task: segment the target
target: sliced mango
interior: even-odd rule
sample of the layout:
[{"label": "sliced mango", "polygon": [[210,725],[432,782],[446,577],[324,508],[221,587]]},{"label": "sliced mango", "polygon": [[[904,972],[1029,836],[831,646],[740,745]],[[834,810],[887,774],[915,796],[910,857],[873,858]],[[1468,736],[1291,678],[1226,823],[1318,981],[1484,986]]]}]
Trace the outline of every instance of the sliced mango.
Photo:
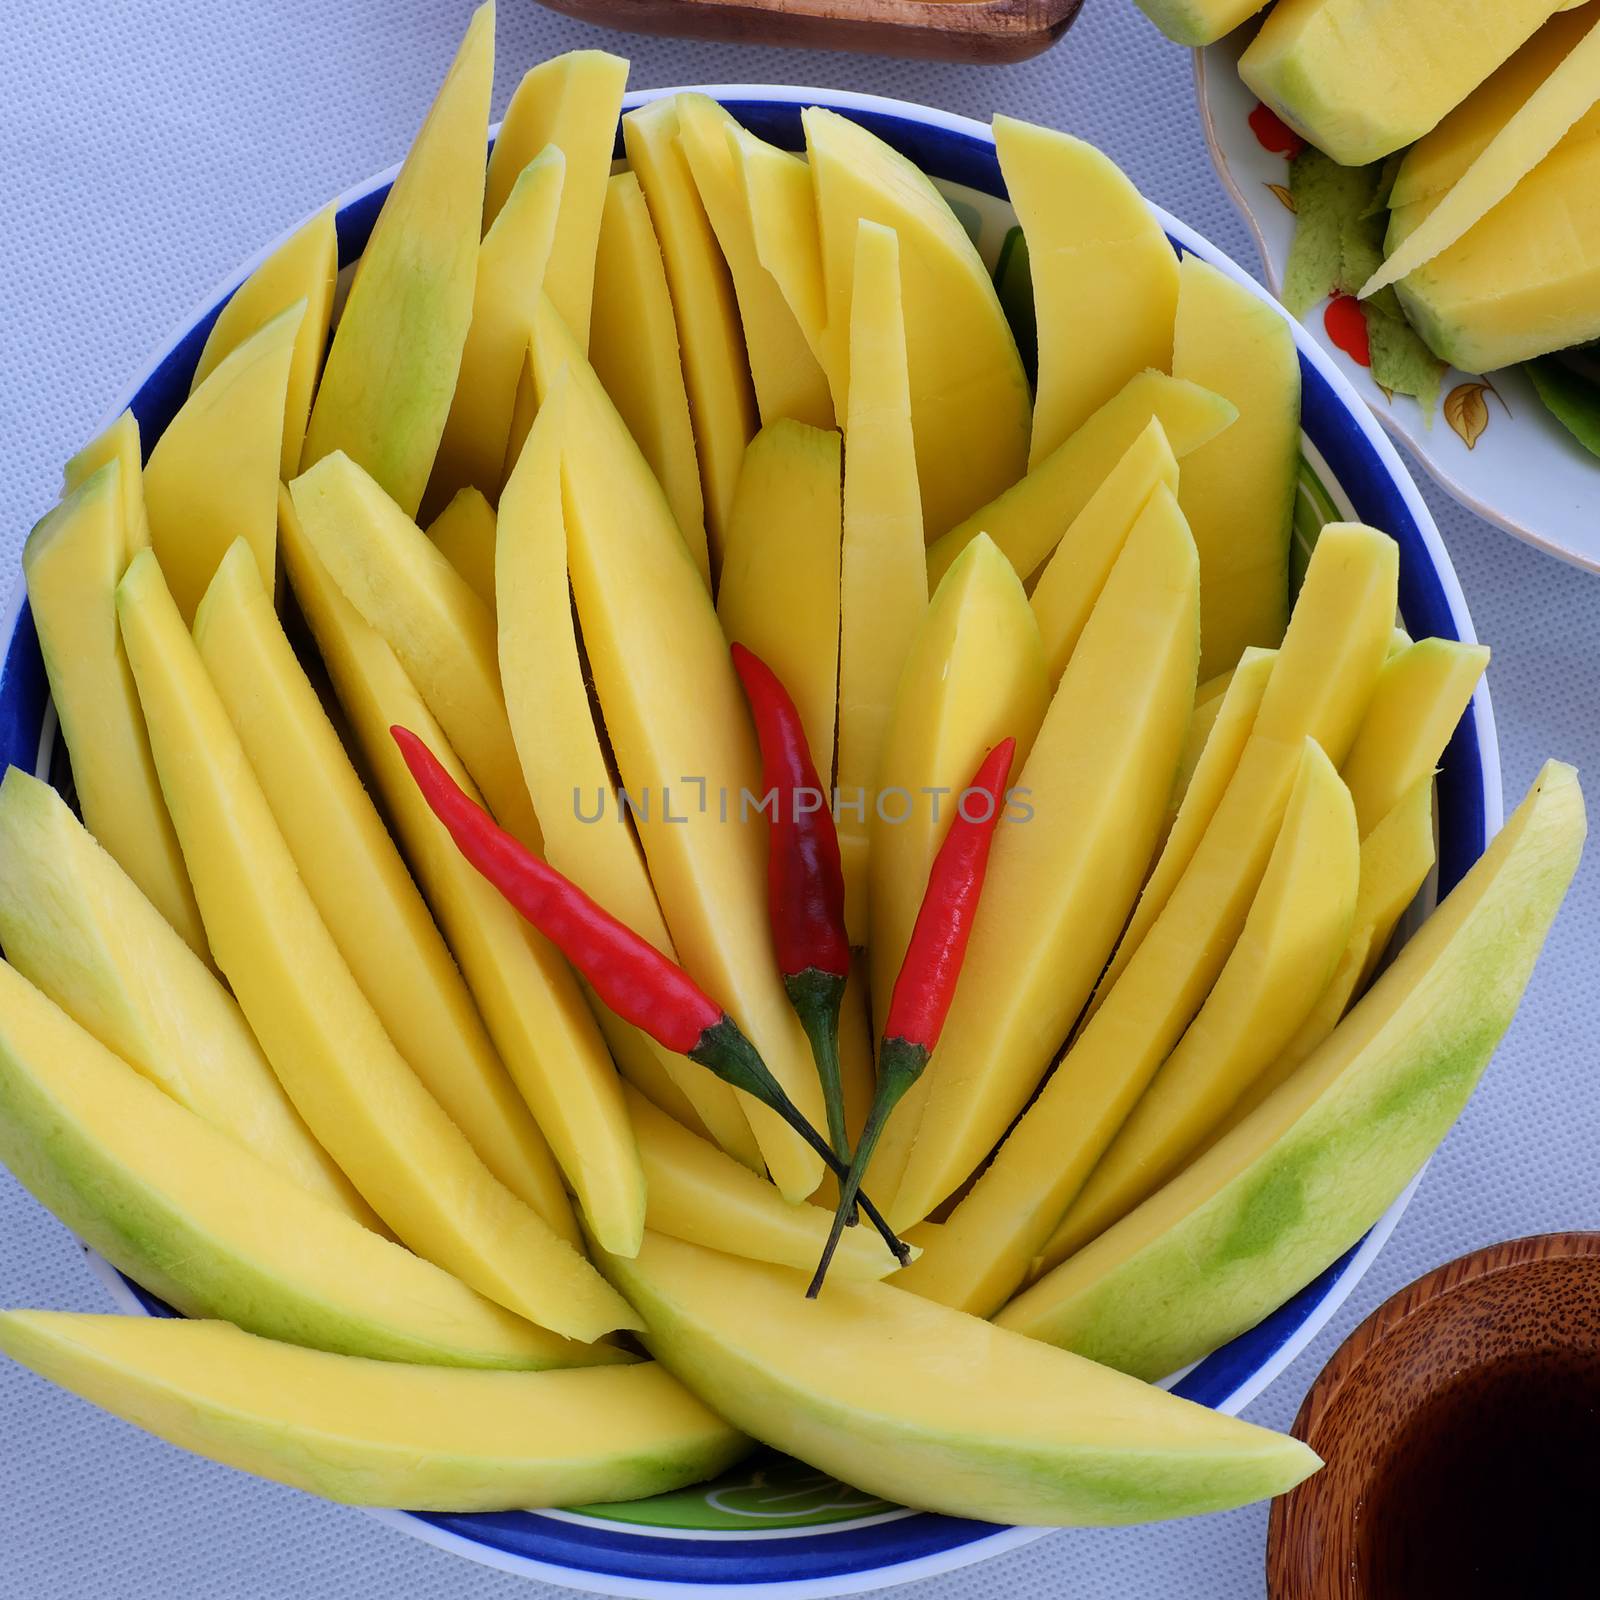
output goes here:
[{"label": "sliced mango", "polygon": [[118,483],[123,505],[123,525],[129,556],[150,544],[150,532],[144,503],[141,448],[139,425],[132,411],[126,409],[95,439],[69,459],[64,470],[64,496],[79,488],[85,480],[113,460],[120,464]]},{"label": "sliced mango", "polygon": [[494,61],[494,2],[487,0],[474,13],[459,51],[380,211],[338,322],[310,416],[300,467],[305,468],[336,451],[345,452],[375,478],[411,517],[418,511],[448,415],[471,319],[484,191],[484,158]]},{"label": "sliced mango", "polygon": [[326,350],[338,268],[338,255],[334,208],[328,207],[293,233],[233,291],[213,325],[196,366],[191,387],[196,390],[224,359],[271,319],[303,300],[307,308],[296,333],[286,389],[279,476],[286,479],[297,472],[315,388]]},{"label": "sliced mango", "polygon": [[1269,0],[1136,0],[1140,8],[1170,39],[1180,44],[1197,47],[1215,42],[1262,10]]},{"label": "sliced mango", "polygon": [[484,196],[484,225],[492,226],[523,169],[545,149],[554,145],[565,157],[566,172],[554,242],[544,276],[545,289],[582,348],[588,345],[596,252],[605,188],[611,171],[616,130],[628,73],[627,60],[599,50],[578,50],[556,56],[526,71],[506,109],[489,161]]},{"label": "sliced mango", "polygon": [[189,622],[223,554],[238,537],[247,540],[266,584],[276,579],[276,498],[287,391],[300,327],[308,311],[304,302],[297,302],[275,316],[228,355],[185,402],[152,449],[144,474],[144,496],[152,544],[184,620]]},{"label": "sliced mango", "polygon": [[492,612],[495,606],[494,570],[495,566],[496,513],[482,493],[470,487],[458,492],[427,528],[428,535],[449,563]]},{"label": "sliced mango", "polygon": [[1174,456],[1181,459],[1230,425],[1238,413],[1232,403],[1197,385],[1156,372],[1139,373],[1072,436],[995,499],[935,542],[928,552],[929,581],[936,586],[962,549],[981,531],[989,534],[1027,582],[1046,560],[1099,487],[1153,419],[1160,421]]},{"label": "sliced mango", "polygon": [[1572,768],[1550,762],[1523,804],[1460,885],[1413,937],[1387,972],[1301,1071],[1171,1184],[1008,1306],[998,1319],[1004,1327],[1094,1356],[1131,1374],[1154,1379],[1176,1370],[1250,1327],[1316,1277],[1380,1217],[1457,1118],[1512,1016],[1579,859],[1586,827],[1582,797]]}]

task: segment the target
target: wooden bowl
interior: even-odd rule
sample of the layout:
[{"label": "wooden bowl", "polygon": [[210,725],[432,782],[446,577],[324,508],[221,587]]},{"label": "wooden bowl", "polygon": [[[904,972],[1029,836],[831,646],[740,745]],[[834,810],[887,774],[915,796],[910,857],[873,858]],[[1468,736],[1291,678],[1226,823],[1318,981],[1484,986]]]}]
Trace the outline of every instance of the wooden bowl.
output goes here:
[{"label": "wooden bowl", "polygon": [[1595,1593],[1590,1525],[1594,1459],[1600,1451],[1600,1233],[1563,1233],[1527,1238],[1487,1248],[1437,1269],[1392,1297],[1352,1334],[1312,1386],[1292,1429],[1325,1459],[1324,1469],[1273,1504],[1269,1522],[1267,1577],[1271,1600],[1471,1600],[1478,1595],[1559,1597]]},{"label": "wooden bowl", "polygon": [[608,27],[629,31],[708,38],[754,44],[782,45],[994,64],[1020,61],[1046,50],[1066,31],[1084,0],[543,0],[550,8]]}]

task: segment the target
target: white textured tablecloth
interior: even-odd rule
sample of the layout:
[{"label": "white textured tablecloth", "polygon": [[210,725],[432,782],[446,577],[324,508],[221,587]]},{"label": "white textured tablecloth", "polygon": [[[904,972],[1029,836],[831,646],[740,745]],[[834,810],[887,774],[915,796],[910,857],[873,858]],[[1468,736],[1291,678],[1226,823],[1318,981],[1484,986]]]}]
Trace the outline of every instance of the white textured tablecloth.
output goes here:
[{"label": "white textured tablecloth", "polygon": [[[0,15],[0,564],[8,588],[22,537],[55,496],[62,461],[127,394],[148,357],[267,239],[403,152],[457,42],[469,0],[5,0]],[[0,1600],[522,1600],[540,1587],[469,1565],[348,1512],[180,1454],[9,1366],[0,1367]],[[620,37],[545,11],[530,0],[500,0],[496,112],[528,64],[574,44],[601,45],[632,56],[635,86],[725,81],[792,82],[881,92],[982,117],[997,109],[1060,126],[1102,144],[1148,193],[1254,270],[1247,234],[1211,172],[1192,101],[1189,55],[1164,42],[1126,0],[1089,0],[1080,23],[1054,52],[1022,66],[987,69]],[[1600,1225],[1600,1112],[1595,945],[1600,889],[1592,863],[1581,873],[1516,1024],[1380,1260],[1331,1326],[1247,1414],[1266,1425],[1286,1427],[1310,1381],[1352,1325],[1397,1287],[1472,1246],[1531,1232]],[[1552,753],[1600,776],[1600,582],[1525,548],[1428,490],[1483,638],[1495,647],[1491,677],[1511,803]],[[1114,1533],[1062,1533],[989,1564],[905,1589],[915,1599],[1236,1600],[1263,1592],[1264,1508],[1184,1524]],[[105,1296],[64,1231],[0,1172],[0,1305],[106,1310]]]}]

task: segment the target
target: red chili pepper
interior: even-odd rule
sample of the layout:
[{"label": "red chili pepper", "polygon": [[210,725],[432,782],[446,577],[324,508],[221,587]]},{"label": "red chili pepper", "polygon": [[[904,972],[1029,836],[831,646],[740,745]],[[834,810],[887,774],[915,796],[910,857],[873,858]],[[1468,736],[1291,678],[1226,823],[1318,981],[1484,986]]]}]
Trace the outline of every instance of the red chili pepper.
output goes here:
[{"label": "red chili pepper", "polygon": [[779,968],[791,1003],[808,1035],[823,1091],[832,1146],[842,1161],[850,1159],[838,1049],[839,1019],[852,956],[844,918],[845,887],[837,831],[826,789],[822,788],[798,710],[782,682],[765,662],[742,644],[734,643],[730,651],[753,716],[763,763],[763,795],[774,799],[768,850],[769,915]]},{"label": "red chili pepper", "polygon": [[957,813],[935,859],[903,963],[893,990],[878,1059],[878,1084],[870,1114],[843,1187],[830,1234],[807,1296],[818,1294],[884,1125],[899,1101],[923,1071],[936,1046],[950,1008],[985,879],[991,846],[1004,806],[1004,789],[1015,751],[1015,739],[1008,738],[991,750],[958,802]]},{"label": "red chili pepper", "polygon": [[[797,1108],[732,1018],[673,962],[501,828],[461,787],[417,735],[396,725],[390,731],[421,793],[466,859],[573,964],[608,1007],[668,1048],[683,1054],[774,1110],[818,1153],[842,1181],[848,1168]],[[910,1252],[864,1195],[860,1206],[903,1263]]]}]

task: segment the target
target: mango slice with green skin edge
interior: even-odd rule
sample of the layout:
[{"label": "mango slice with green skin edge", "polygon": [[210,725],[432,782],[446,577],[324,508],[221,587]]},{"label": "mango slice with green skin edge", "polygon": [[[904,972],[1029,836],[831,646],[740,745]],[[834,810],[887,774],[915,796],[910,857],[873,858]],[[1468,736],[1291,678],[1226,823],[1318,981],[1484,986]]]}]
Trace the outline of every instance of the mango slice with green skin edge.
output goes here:
[{"label": "mango slice with green skin edge", "polygon": [[1171,368],[1173,324],[1179,297],[1178,257],[1146,202],[1120,168],[1095,147],[1070,135],[1003,116],[992,119],[996,148],[1008,193],[1026,237],[1038,339],[1038,377],[1028,465],[1035,465],[1065,440],[1140,370]]},{"label": "mango slice with green skin edge", "polygon": [[306,471],[290,485],[300,523],[322,563],[362,616],[386,639],[441,724],[498,823],[531,849],[539,849],[542,836],[514,748],[498,673],[495,617],[442,553],[366,472],[338,451]]},{"label": "mango slice with green skin edge", "polygon": [[1127,1213],[1180,1169],[1260,1071],[1269,1066],[1316,1004],[1350,937],[1358,887],[1359,847],[1354,807],[1347,788],[1314,741],[1308,741],[1307,754],[1265,873],[1238,940],[1204,1004],[1177,1047],[1159,1069],[1057,1229],[1069,1254]]},{"label": "mango slice with green skin edge", "polygon": [[496,536],[496,512],[480,490],[468,487],[457,492],[426,530],[430,539],[479,598],[493,612],[496,604],[494,575]]},{"label": "mango slice with green skin edge", "polygon": [[998,1318],[1001,1326],[1091,1355],[1134,1375],[1155,1379],[1224,1344],[1309,1282],[1377,1220],[1441,1140],[1465,1104],[1516,1008],[1580,857],[1586,826],[1582,796],[1573,769],[1553,761],[1488,850],[1343,1023],[1294,1077],[1187,1170],[1128,1217],[1009,1305]]},{"label": "mango slice with green skin edge", "polygon": [[1300,452],[1300,370],[1291,325],[1278,308],[1197,257],[1186,256],[1181,265],[1172,365],[1173,376],[1197,382],[1233,402],[1239,414],[1232,426],[1185,458],[1178,499],[1195,537],[1202,572],[1202,679],[1233,665],[1246,647],[1276,648],[1288,623],[1291,527]]},{"label": "mango slice with green skin edge", "polygon": [[[871,942],[868,950],[876,1036],[882,1035],[891,994],[916,922],[932,864],[955,816],[963,791],[989,751],[1008,736],[1018,741],[1011,772],[1020,774],[1049,705],[1051,688],[1038,631],[1016,571],[986,537],[969,546],[936,591],[912,639],[901,674],[879,764],[879,788],[886,805],[874,814],[870,835],[869,877]],[[902,816],[888,797],[897,790],[906,797]]]},{"label": "mango slice with green skin edge", "polygon": [[549,1146],[498,1057],[447,946],[301,666],[243,549],[236,545],[223,562],[195,618],[195,643],[303,879],[336,945],[397,1049],[500,1182],[537,1211],[560,1184]]},{"label": "mango slice with green skin edge", "polygon": [[1135,0],[1141,10],[1170,39],[1177,43],[1198,48],[1223,37],[1264,9],[1269,0]]},{"label": "mango slice with green skin edge", "polygon": [[702,479],[711,572],[719,571],[722,546],[745,447],[757,430],[758,422],[743,332],[731,279],[679,140],[676,98],[653,101],[624,115],[622,123],[627,159],[643,191],[660,246],[672,299]]},{"label": "mango slice with green skin edge", "polygon": [[[567,543],[562,484],[567,389],[576,379],[572,369],[555,377],[500,500],[504,534],[497,550],[497,586],[504,599],[503,622],[498,631],[499,662],[510,722],[530,794],[544,823],[546,858],[666,956],[676,956],[638,844],[618,803],[607,803],[613,783],[589,699],[567,580]],[[619,1018],[609,1015],[608,1036],[632,1038],[632,1049],[618,1057],[626,1073],[635,1058],[653,1058],[659,1072],[681,1091],[696,1117],[733,1156],[759,1169],[761,1153],[734,1090],[698,1065],[669,1050]],[[569,352],[574,363],[582,360],[574,344]]]},{"label": "mango slice with green skin edge", "polygon": [[627,60],[599,50],[578,50],[556,56],[526,71],[506,108],[487,168],[484,197],[484,227],[491,228],[524,167],[550,145],[562,151],[567,167],[553,245],[544,275],[545,290],[583,349],[589,343],[595,262],[605,188],[611,172],[614,140],[629,69]]},{"label": "mango slice with green skin edge", "polygon": [[343,1503],[451,1511],[482,1511],[633,1497],[669,1491],[717,1474],[742,1455],[748,1444],[653,1363],[540,1374],[472,1372],[362,1360],[263,1340],[222,1322],[189,1322],[48,1312],[0,1312],[0,1350],[41,1375],[165,1440],[213,1460]]},{"label": "mango slice with green skin edge", "polygon": [[23,548],[22,561],[30,606],[55,707],[71,759],[80,808],[90,829],[194,952],[209,964],[209,947],[179,846],[159,785],[135,685],[117,625],[113,592],[133,551],[121,483],[126,469],[120,447],[32,530]]},{"label": "mango slice with green skin edge", "polygon": [[276,1079],[231,995],[166,922],[49,786],[12,767],[0,785],[0,936],[10,964],[98,1041],[199,1117],[232,1136],[292,1180],[364,1225],[382,1229],[375,1215],[309,1133]]},{"label": "mango slice with green skin edge", "polygon": [[11,969],[0,962],[0,1158],[35,1197],[111,1263],[186,1315],[222,1317],[263,1336],[346,1354],[450,1366],[534,1368],[627,1360],[615,1346],[573,1344],[510,1314],[441,1269],[367,1229],[174,1101],[79,1028]]},{"label": "mango slice with green skin edge", "polygon": [[921,1220],[962,1184],[1004,1134],[1040,1081],[1103,967],[1138,892],[1156,843],[1193,699],[1198,642],[1198,574],[1193,545],[1171,492],[1159,488],[1130,536],[1053,698],[1026,765],[1011,783],[1024,794],[1031,814],[1001,822],[996,834],[966,958],[938,1047],[921,1079],[886,1128],[885,1144],[914,1138],[889,1215],[898,1226]]},{"label": "mango slice with green skin edge", "polygon": [[834,426],[835,414],[828,381],[776,280],[760,260],[732,137],[739,124],[721,105],[703,94],[682,94],[677,97],[679,140],[733,281],[760,418],[764,425],[786,417],[824,429]]},{"label": "mango slice with green skin edge", "polygon": [[144,471],[144,496],[152,544],[185,622],[189,622],[223,554],[237,537],[247,540],[266,584],[276,581],[276,498],[287,387],[307,306],[302,300],[274,317],[225,358],[191,394],[154,445]]},{"label": "mango slice with green skin edge", "polygon": [[286,389],[279,476],[292,477],[297,471],[315,389],[326,349],[338,269],[338,255],[334,208],[328,207],[293,233],[233,291],[209,332],[190,385],[193,393],[231,352],[274,317],[303,299],[307,307],[295,337]]},{"label": "mango slice with green skin edge", "polygon": [[1421,138],[1519,48],[1561,5],[1558,0],[1458,0],[1446,18],[1427,0],[1279,0],[1238,64],[1242,80],[1289,125],[1341,165],[1355,167],[1371,163]]},{"label": "mango slice with green skin edge", "polygon": [[1232,424],[1238,412],[1232,403],[1197,385],[1156,372],[1139,373],[1072,436],[992,501],[939,539],[928,550],[929,582],[936,586],[960,552],[979,532],[987,532],[1027,582],[1057,547],[1064,533],[1153,418],[1161,422],[1172,452],[1179,460]]},{"label": "mango slice with green skin edge", "polygon": [[608,181],[595,268],[594,303],[597,312],[589,341],[589,360],[662,486],[679,527],[710,587],[710,571],[703,490],[672,302],[659,245],[637,175],[623,171]]},{"label": "mango slice with green skin edge", "polygon": [[1306,1446],[1146,1387],[1135,1387],[1094,1364],[1048,1359],[1062,1355],[885,1284],[832,1278],[818,1300],[806,1300],[804,1273],[720,1254],[651,1233],[635,1261],[608,1260],[605,1267],[646,1312],[651,1352],[718,1412],[770,1444],[871,1494],[922,1509],[1034,1525],[1113,1525],[1224,1508],[1283,1491],[1318,1467]]},{"label": "mango slice with green skin edge", "polygon": [[494,60],[494,2],[487,0],[473,14],[460,48],[380,211],[334,333],[308,424],[300,468],[307,468],[334,452],[344,452],[368,471],[409,516],[417,514],[449,412],[472,313],[484,189],[484,161]]},{"label": "mango slice with green skin edge", "polygon": [[150,534],[143,493],[142,454],[138,421],[130,409],[121,413],[103,432],[68,460],[64,469],[64,495],[69,495],[89,477],[114,459],[120,464],[119,490],[123,503],[123,527],[128,557],[150,544]]},{"label": "mango slice with green skin edge", "polygon": [[906,656],[929,599],[909,372],[902,261],[897,235],[865,219],[859,225],[850,308],[850,379],[846,403],[841,572],[836,822],[845,884],[845,918],[852,945],[867,946],[869,843],[879,793],[878,780],[885,737]]},{"label": "mango slice with green skin edge", "polygon": [[[623,785],[632,796],[649,800],[634,816],[653,885],[680,963],[729,1011],[813,1127],[822,1127],[822,1096],[806,1038],[779,979],[768,918],[765,822],[742,810],[742,794],[761,794],[759,757],[744,700],[710,597],[649,467],[557,316],[545,306],[532,350],[538,388],[547,394],[564,366],[571,372],[563,476],[569,576],[600,707]],[[821,1180],[822,1162],[776,1114],[746,1097],[740,1101],[775,1182],[791,1202],[807,1197]]]},{"label": "mango slice with green skin edge", "polygon": [[736,493],[717,598],[718,617],[730,643],[742,643],[772,668],[796,704],[820,782],[829,788],[834,758],[841,600],[842,442],[839,433],[787,419],[768,424],[749,445]]},{"label": "mango slice with green skin edge", "polygon": [[[153,553],[142,552],[118,588],[118,611],[163,786],[217,958],[273,1068],[312,1131],[396,1235],[510,1309],[569,1337],[591,1339],[634,1323],[633,1314],[570,1245],[496,1179],[395,1049],[315,909],[236,735],[164,585]],[[417,1171],[433,1174],[433,1183],[418,1185]]]},{"label": "mango slice with green skin edge", "polygon": [[1031,603],[1047,656],[1051,684],[1058,683],[1127,537],[1159,484],[1176,494],[1179,487],[1179,466],[1158,417],[1153,416],[1082,506],[1040,572],[1032,591]]},{"label": "mango slice with green skin edge", "polygon": [[[648,1184],[647,1224],[650,1231],[749,1259],[774,1262],[804,1271],[813,1270],[828,1236],[833,1210],[810,1203],[789,1204],[770,1183],[678,1123],[635,1090],[628,1091],[628,1101]],[[831,1270],[843,1278],[882,1279],[899,1266],[875,1231],[856,1227],[844,1234]]]},{"label": "mango slice with green skin edge", "polygon": [[1488,648],[1446,639],[1423,639],[1391,655],[1384,664],[1365,717],[1340,771],[1352,794],[1363,838],[1387,815],[1421,779],[1432,775],[1489,662]]},{"label": "mango slice with green skin edge", "polygon": [[517,389],[525,358],[534,297],[539,294],[553,248],[566,172],[565,157],[553,146],[538,154],[518,177],[506,201],[485,234],[478,250],[471,318],[463,346],[455,388],[420,513],[429,518],[462,487],[472,486],[487,494],[498,492]]}]

